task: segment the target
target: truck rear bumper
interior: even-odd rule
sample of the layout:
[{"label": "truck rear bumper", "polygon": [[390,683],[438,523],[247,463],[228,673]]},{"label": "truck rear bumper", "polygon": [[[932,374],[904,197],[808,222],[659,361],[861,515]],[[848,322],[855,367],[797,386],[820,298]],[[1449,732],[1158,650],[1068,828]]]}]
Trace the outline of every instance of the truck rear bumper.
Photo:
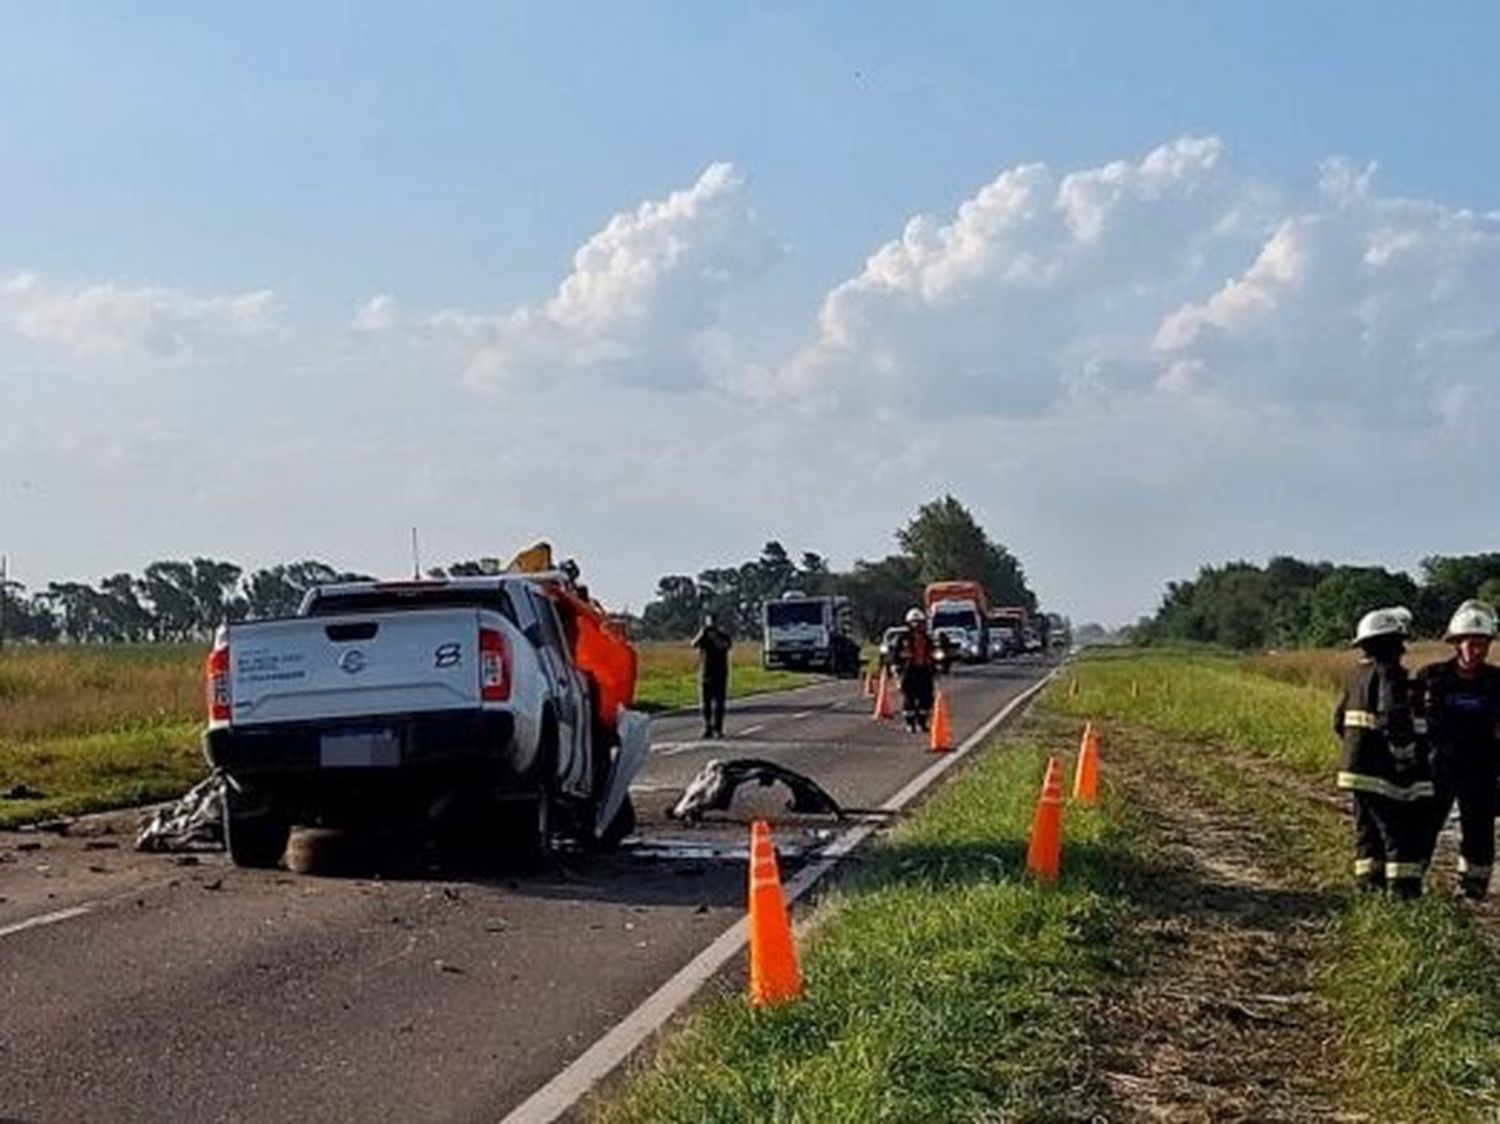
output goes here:
[{"label": "truck rear bumper", "polygon": [[235,778],[353,770],[391,772],[455,765],[513,766],[513,715],[503,711],[462,711],[450,713],[400,714],[365,719],[223,727],[205,732],[202,749],[210,764]]}]

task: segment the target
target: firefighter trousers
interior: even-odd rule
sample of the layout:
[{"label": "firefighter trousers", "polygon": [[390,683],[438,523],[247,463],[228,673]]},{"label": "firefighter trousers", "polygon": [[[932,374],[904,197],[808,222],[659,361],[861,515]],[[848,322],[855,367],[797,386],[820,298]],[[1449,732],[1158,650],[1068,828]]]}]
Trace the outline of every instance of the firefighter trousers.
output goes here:
[{"label": "firefighter trousers", "polygon": [[1496,780],[1491,769],[1483,765],[1466,767],[1435,761],[1434,778],[1436,797],[1431,803],[1430,839],[1432,848],[1456,802],[1459,810],[1460,834],[1458,872],[1463,893],[1474,898],[1482,897],[1488,892],[1495,855],[1495,825],[1497,810]]},{"label": "firefighter trousers", "polygon": [[1432,800],[1403,801],[1370,792],[1354,791],[1353,796],[1355,831],[1355,880],[1361,888],[1371,890],[1388,889],[1394,896],[1408,898],[1420,896],[1425,869]]}]

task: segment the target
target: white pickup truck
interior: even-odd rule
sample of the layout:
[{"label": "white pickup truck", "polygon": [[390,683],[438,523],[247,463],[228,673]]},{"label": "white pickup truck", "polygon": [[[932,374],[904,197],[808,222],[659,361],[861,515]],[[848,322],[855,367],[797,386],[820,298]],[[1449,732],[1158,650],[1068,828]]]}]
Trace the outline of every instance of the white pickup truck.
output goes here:
[{"label": "white pickup truck", "polygon": [[226,777],[225,832],[231,857],[242,866],[276,866],[294,826],[429,821],[471,845],[483,840],[529,859],[545,853],[555,832],[569,835],[586,845],[614,845],[635,827],[627,786],[650,741],[644,718],[625,710],[616,723],[602,721],[596,705],[597,684],[577,665],[565,622],[539,575],[496,576],[328,585],[311,590],[294,618],[232,624],[221,628],[207,663],[208,726],[204,736],[204,756]]}]

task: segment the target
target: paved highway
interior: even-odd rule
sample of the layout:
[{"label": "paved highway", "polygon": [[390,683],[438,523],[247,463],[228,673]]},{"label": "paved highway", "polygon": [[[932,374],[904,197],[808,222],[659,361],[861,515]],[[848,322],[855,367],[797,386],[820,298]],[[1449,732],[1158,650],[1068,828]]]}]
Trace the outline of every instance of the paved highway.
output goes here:
[{"label": "paved highway", "polygon": [[[744,825],[756,814],[774,815],[788,867],[828,841],[832,820],[787,815],[780,787],[744,790],[731,811],[692,828],[664,817],[687,781],[712,757],[764,757],[812,776],[848,808],[876,808],[932,762],[924,738],[870,718],[870,704],[850,682],[820,682],[795,690],[730,703],[726,740],[699,741],[696,715],[661,716],[653,724],[653,750],[639,778],[640,839],[615,856],[563,855],[532,874],[474,876],[417,863],[378,874],[338,856],[338,839],[293,839],[317,864],[322,876],[234,869],[220,853],[194,857],[137,855],[130,850],[130,816],[92,820],[65,835],[0,832],[0,1122],[124,1121],[499,1121],[737,920],[744,910]],[[963,670],[944,680],[951,704],[958,741],[1046,672],[1042,665],[1022,662]]]}]

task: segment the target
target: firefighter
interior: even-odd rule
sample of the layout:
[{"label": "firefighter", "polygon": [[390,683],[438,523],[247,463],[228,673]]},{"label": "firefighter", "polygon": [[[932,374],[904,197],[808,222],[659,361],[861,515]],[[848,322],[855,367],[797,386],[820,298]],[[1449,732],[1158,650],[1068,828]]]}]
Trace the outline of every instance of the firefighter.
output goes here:
[{"label": "firefighter", "polygon": [[1429,825],[1429,855],[1456,800],[1459,809],[1461,836],[1458,869],[1461,892],[1470,899],[1482,899],[1488,891],[1495,850],[1496,788],[1500,767],[1500,670],[1486,663],[1489,649],[1497,629],[1496,612],[1484,602],[1466,601],[1454,612],[1443,639],[1455,647],[1455,657],[1425,666],[1415,676],[1413,701],[1419,721],[1425,718],[1435,794]]},{"label": "firefighter", "polygon": [[1359,664],[1349,675],[1334,713],[1334,728],[1344,746],[1336,786],[1353,794],[1355,837],[1355,884],[1366,891],[1388,890],[1396,898],[1415,898],[1421,895],[1434,790],[1424,753],[1419,750],[1410,699],[1410,681],[1401,661],[1411,613],[1399,607],[1369,611],[1360,619],[1352,645],[1362,650]]},{"label": "firefighter", "polygon": [[937,663],[936,643],[927,628],[926,616],[920,608],[913,607],[906,613],[905,620],[906,628],[898,638],[893,650],[893,661],[898,671],[903,699],[903,712],[907,729],[911,731],[926,730],[934,699],[934,679]]}]

